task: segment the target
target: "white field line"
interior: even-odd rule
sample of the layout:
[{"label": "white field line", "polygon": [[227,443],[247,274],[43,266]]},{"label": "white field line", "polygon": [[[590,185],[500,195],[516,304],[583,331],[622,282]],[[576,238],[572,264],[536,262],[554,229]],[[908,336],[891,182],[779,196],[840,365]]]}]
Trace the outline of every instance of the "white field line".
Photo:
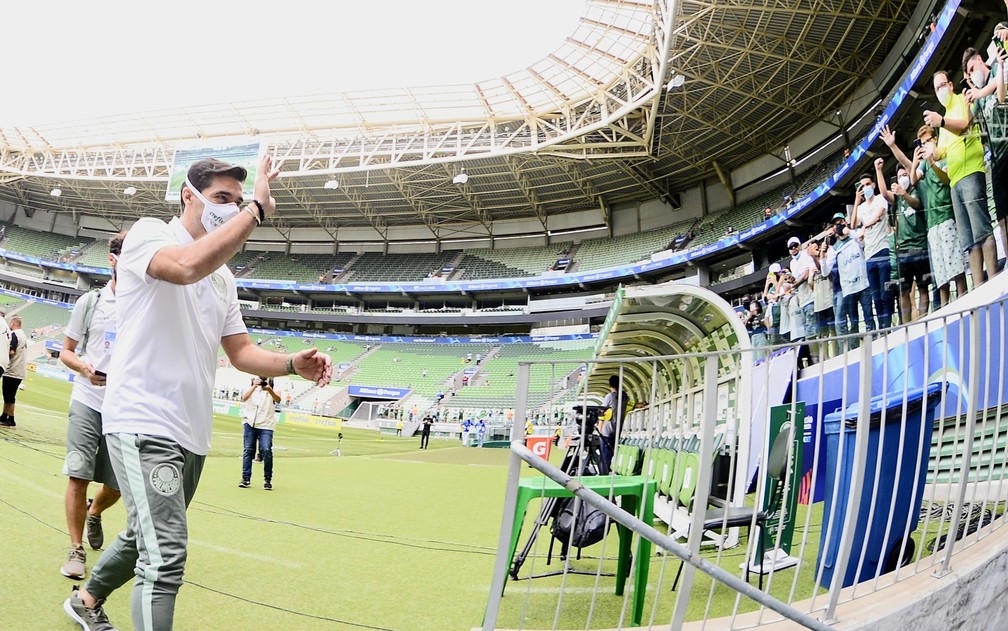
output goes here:
[{"label": "white field line", "polygon": [[258,554],[235,549],[200,540],[190,539],[190,544],[194,544],[217,552],[255,561],[275,565],[292,569],[303,569],[303,564]]},{"label": "white field line", "polygon": [[5,483],[15,482],[32,490],[36,493],[57,499],[64,499],[64,493],[54,491],[48,488],[39,485],[27,479],[22,478],[9,472],[5,472],[3,478]]}]

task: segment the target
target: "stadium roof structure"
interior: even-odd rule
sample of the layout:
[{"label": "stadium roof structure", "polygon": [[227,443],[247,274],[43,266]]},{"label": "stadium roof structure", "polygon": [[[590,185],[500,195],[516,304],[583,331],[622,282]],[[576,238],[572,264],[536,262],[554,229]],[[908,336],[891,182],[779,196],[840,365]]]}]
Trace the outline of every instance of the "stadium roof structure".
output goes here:
[{"label": "stadium roof structure", "polygon": [[178,206],[164,199],[175,148],[198,142],[253,136],[279,160],[281,175],[273,190],[279,207],[271,240],[294,240],[300,229],[323,230],[338,241],[346,229],[378,242],[420,237],[438,240],[501,236],[501,221],[524,222],[532,235],[558,229],[566,213],[597,210],[598,226],[607,225],[613,205],[660,199],[678,208],[678,193],[715,174],[721,176],[761,156],[779,153],[784,142],[817,123],[830,121],[837,109],[883,62],[900,37],[918,3],[907,0],[787,0],[757,3],[717,0],[590,0],[576,30],[541,61],[502,77],[470,85],[412,88],[255,101],[142,113],[33,128],[0,128],[0,199],[21,206],[28,214],[38,209],[106,220],[111,231],[140,216],[171,216]]}]

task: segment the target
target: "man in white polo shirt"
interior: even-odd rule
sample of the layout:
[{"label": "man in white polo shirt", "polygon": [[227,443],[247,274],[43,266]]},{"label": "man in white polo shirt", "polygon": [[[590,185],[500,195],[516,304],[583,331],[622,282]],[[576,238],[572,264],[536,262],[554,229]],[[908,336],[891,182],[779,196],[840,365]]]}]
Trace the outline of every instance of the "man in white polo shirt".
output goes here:
[{"label": "man in white polo shirt", "polygon": [[[71,544],[66,563],[61,568],[61,574],[72,579],[82,579],[85,574],[86,555],[82,545],[85,526],[90,546],[97,551],[104,545],[104,532],[101,525],[101,513],[120,499],[119,487],[113,472],[103,428],[101,411],[105,392],[106,376],[115,339],[116,302],[115,295],[117,261],[122,247],[123,235],[118,235],[109,242],[109,261],[113,277],[102,289],[86,292],[76,302],[65,330],[60,360],[76,373],[68,411],[67,444],[63,473],[69,477],[64,500],[67,523]],[[93,481],[100,484],[93,501],[87,502],[88,485]]]},{"label": "man in white polo shirt", "polygon": [[127,526],[98,560],[86,585],[65,601],[64,610],[84,629],[112,629],[101,605],[114,590],[133,578],[132,618],[135,629],[172,629],[176,595],[182,582],[188,539],[186,509],[193,496],[210,443],[212,427],[212,393],[218,346],[222,346],[234,366],[242,371],[269,377],[295,373],[324,387],[331,380],[331,359],[313,346],[289,356],[268,351],[253,343],[241,318],[234,278],[226,264],[261,222],[276,210],[269,183],[278,175],[268,154],[258,162],[252,201],[242,208],[245,169],[211,158],[198,161],[189,168],[181,194],[182,214],[167,224],[151,217],[136,221],[125,239],[117,269],[117,335],[107,379],[107,390],[102,412],[108,447],[127,512]]}]

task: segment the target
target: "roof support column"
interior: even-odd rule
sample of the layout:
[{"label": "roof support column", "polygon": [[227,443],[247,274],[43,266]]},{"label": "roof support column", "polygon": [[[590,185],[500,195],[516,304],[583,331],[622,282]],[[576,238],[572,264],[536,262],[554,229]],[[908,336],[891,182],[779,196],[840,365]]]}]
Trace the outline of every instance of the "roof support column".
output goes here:
[{"label": "roof support column", "polygon": [[711,275],[709,267],[702,265],[698,265],[696,269],[697,269],[697,274],[698,286],[706,288],[710,286],[710,281]]},{"label": "roof support column", "polygon": [[734,207],[736,204],[736,198],[734,189],[733,189],[729,175],[725,173],[720,164],[717,160],[712,160],[712,164],[718,177],[726,191],[729,199],[730,206]]}]

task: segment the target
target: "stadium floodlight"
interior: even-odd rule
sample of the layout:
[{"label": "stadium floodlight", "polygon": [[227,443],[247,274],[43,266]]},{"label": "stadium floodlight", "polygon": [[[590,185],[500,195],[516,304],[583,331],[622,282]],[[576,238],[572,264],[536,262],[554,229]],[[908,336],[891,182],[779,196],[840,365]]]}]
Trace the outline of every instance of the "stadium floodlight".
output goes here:
[{"label": "stadium floodlight", "polygon": [[339,187],[339,181],[335,179],[331,179],[326,181],[323,187],[325,189],[334,190]]},{"label": "stadium floodlight", "polygon": [[50,191],[50,195],[54,197],[59,197],[62,195],[62,191],[59,187],[55,187]]},{"label": "stadium floodlight", "polygon": [[137,193],[137,189],[136,188],[132,186],[128,186],[123,190],[123,194],[127,196],[132,196],[136,194]]},{"label": "stadium floodlight", "polygon": [[459,185],[467,183],[469,177],[465,170],[463,166],[458,173],[454,177],[452,181],[453,184]]}]

